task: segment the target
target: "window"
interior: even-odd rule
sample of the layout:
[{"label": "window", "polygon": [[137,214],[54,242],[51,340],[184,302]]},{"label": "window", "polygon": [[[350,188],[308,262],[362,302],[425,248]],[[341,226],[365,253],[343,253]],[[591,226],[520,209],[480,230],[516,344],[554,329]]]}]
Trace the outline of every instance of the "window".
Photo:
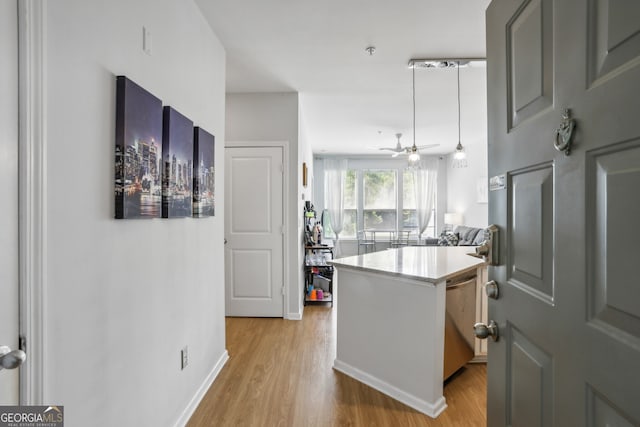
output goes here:
[{"label": "window", "polygon": [[397,200],[396,193],[397,187],[395,170],[365,170],[363,174],[364,210],[364,229],[395,230],[397,218]]},{"label": "window", "polygon": [[[400,166],[398,162],[389,166],[385,163],[366,161],[361,161],[348,164],[353,169],[348,169],[343,191],[344,203],[344,211],[343,228],[340,234],[340,238],[357,238],[357,230],[369,229],[394,231],[398,229],[411,230],[413,236],[416,236],[417,222],[414,175],[412,171],[407,170],[404,162]],[[322,223],[324,230],[324,238],[329,239],[335,238],[331,225],[328,211],[325,210],[322,216]],[[436,233],[435,196],[431,219],[422,237],[434,237]]]}]

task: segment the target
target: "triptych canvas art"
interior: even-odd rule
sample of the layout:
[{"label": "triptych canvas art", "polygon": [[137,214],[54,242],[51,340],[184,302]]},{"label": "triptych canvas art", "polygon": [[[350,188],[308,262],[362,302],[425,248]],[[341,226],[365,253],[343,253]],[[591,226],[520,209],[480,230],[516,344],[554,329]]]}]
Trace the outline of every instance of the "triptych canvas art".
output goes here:
[{"label": "triptych canvas art", "polygon": [[203,217],[214,216],[215,210],[214,196],[215,182],[215,137],[200,127],[195,127],[192,121],[170,106],[162,107],[162,101],[126,77],[118,75],[116,87],[115,203],[115,217],[119,219],[140,218],[150,218]]}]

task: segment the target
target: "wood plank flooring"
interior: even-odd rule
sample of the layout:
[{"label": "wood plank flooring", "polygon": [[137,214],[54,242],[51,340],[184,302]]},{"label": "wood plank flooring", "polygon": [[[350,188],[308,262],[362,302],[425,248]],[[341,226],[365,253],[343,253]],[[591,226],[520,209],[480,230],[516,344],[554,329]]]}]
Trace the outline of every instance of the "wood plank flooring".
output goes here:
[{"label": "wood plank flooring", "polygon": [[444,392],[448,407],[437,419],[433,419],[347,376],[332,369],[336,349],[335,310],[321,306],[306,306],[302,321],[258,318],[230,318],[226,319],[227,347],[230,358],[190,420],[188,427],[215,426],[460,426],[486,426],[486,368],[484,364],[467,365],[445,385]]}]

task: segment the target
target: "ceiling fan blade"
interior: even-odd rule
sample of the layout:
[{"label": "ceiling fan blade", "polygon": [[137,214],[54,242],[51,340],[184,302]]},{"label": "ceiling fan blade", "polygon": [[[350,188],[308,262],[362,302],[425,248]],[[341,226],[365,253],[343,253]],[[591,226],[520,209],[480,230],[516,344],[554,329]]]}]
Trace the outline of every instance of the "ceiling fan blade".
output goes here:
[{"label": "ceiling fan blade", "polygon": [[424,149],[433,148],[438,146],[441,144],[428,144],[430,145],[425,145],[417,146],[417,149]]},{"label": "ceiling fan blade", "polygon": [[402,153],[400,152],[395,152],[392,156],[392,158],[394,158],[400,155]]}]

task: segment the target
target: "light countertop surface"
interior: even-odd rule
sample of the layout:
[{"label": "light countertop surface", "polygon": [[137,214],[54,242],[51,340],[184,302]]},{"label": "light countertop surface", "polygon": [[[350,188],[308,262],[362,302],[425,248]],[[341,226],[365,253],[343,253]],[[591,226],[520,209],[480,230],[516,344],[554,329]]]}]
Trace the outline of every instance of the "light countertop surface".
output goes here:
[{"label": "light countertop surface", "polygon": [[410,246],[348,257],[332,260],[330,264],[340,267],[415,279],[435,283],[446,279],[462,272],[470,270],[485,263],[483,259],[468,255],[475,252],[475,247],[467,246],[456,247],[434,246]]}]

